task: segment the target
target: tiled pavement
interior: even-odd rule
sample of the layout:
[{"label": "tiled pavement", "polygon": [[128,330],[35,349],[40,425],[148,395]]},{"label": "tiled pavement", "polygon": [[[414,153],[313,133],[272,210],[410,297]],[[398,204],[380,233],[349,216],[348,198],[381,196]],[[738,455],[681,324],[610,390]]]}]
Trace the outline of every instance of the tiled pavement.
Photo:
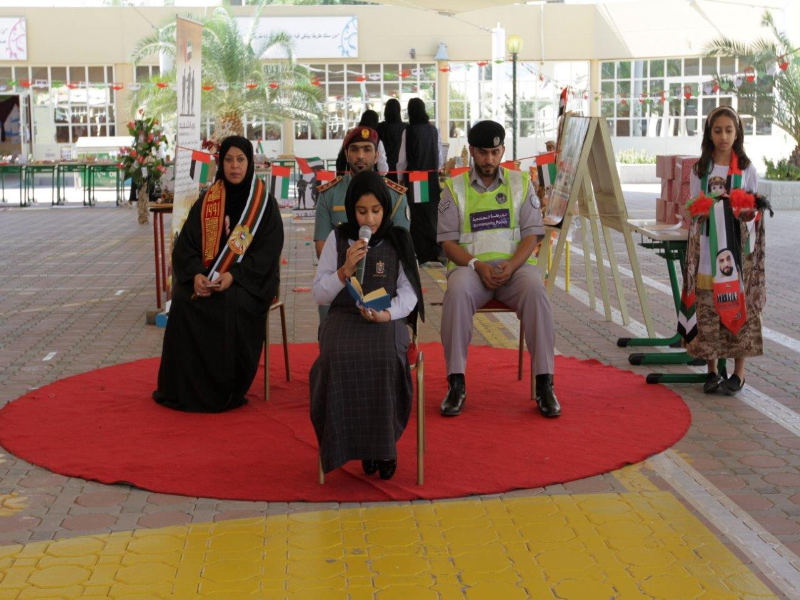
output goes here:
[{"label": "tiled pavement", "polygon": [[[748,363],[749,394],[741,397],[704,396],[697,386],[674,386],[692,410],[693,424],[687,436],[671,450],[638,466],[563,485],[465,501],[355,505],[237,502],[154,494],[122,485],[108,486],[53,474],[6,454],[0,467],[0,597],[71,597],[84,594],[106,597],[285,597],[476,597],[691,597],[728,598],[765,595],[800,597],[800,445],[797,411],[800,400],[800,319],[795,308],[800,298],[800,272],[786,267],[797,255],[792,236],[800,224],[800,212],[783,212],[768,222],[768,302],[763,324],[776,335],[765,341],[765,356]],[[144,311],[154,307],[152,228],[136,225],[134,209],[98,208],[0,208],[0,405],[53,380],[99,367],[159,354],[163,330],[144,324]],[[573,251],[571,295],[558,288],[554,297],[558,350],[563,354],[598,360],[641,373],[653,370],[683,372],[686,368],[632,367],[615,339],[632,333],[589,309],[580,299],[586,288],[577,240]],[[287,304],[290,341],[305,342],[315,339],[317,318],[310,294],[294,290],[311,286],[311,224],[286,221],[282,294]],[[476,329],[475,343],[515,344],[515,322],[485,315]],[[648,297],[659,333],[666,334],[674,329],[674,310],[669,295],[649,286]],[[643,275],[662,285],[669,285],[663,260],[639,248]],[[649,217],[654,206],[646,189],[628,189],[630,216]],[[427,302],[441,301],[442,270],[425,268],[423,276]],[[431,306],[421,341],[437,341],[440,307]],[[630,278],[623,278],[632,319],[642,320]],[[628,267],[620,235],[614,234],[619,263]]]}]

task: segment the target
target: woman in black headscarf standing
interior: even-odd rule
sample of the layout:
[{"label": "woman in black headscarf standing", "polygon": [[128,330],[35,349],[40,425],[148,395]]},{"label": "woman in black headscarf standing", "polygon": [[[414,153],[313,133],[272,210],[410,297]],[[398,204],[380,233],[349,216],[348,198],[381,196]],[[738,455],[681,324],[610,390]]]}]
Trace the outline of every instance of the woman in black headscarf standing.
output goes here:
[{"label": "woman in black headscarf standing", "polygon": [[384,121],[379,124],[377,129],[380,141],[384,144],[388,166],[389,174],[386,176],[393,181],[398,182],[397,165],[403,132],[405,131],[407,124],[402,121],[401,114],[401,105],[397,99],[392,98],[387,101],[384,110]]},{"label": "woman in black headscarf standing", "polygon": [[152,396],[158,403],[173,409],[195,412],[218,412],[241,406],[256,374],[264,340],[267,310],[278,289],[280,256],[283,245],[283,225],[276,200],[267,191],[263,182],[254,176],[253,145],[244,137],[232,136],[225,139],[220,147],[216,180],[206,193],[194,204],[178,237],[172,255],[174,286],[158,379],[158,387]]},{"label": "woman in black headscarf standing", "polygon": [[408,204],[411,215],[411,227],[410,231],[418,260],[420,264],[439,260],[443,253],[437,242],[438,207],[441,191],[438,171],[442,166],[442,151],[441,140],[437,128],[431,123],[423,99],[413,97],[408,104],[409,126],[403,131],[397,166],[397,171],[428,171],[428,198],[415,198],[414,185],[409,185],[408,196]]},{"label": "woman in black headscarf standing", "polygon": [[[417,316],[424,319],[422,293],[418,269],[409,233],[404,229],[393,225],[391,218],[391,197],[383,178],[372,170],[355,175],[348,188],[345,203],[347,220],[328,236],[322,251],[312,289],[315,301],[320,305],[330,304],[331,308],[320,329],[320,355],[312,367],[310,375],[311,417],[318,439],[323,470],[329,472],[352,460],[361,459],[364,472],[371,475],[378,471],[383,479],[388,479],[394,474],[397,464],[396,444],[408,422],[413,394],[407,353],[409,342],[408,324],[416,329]],[[366,255],[362,288],[365,294],[383,287],[391,298],[390,308],[378,312],[359,307],[348,291],[346,281],[355,273],[357,264]],[[359,238],[359,229],[367,225],[372,233],[369,243]]]}]

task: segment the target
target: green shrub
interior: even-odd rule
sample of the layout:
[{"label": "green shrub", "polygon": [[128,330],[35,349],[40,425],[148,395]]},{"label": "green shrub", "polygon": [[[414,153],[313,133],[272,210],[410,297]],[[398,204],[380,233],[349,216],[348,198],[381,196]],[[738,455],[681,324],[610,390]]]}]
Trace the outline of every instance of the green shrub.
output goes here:
[{"label": "green shrub", "polygon": [[639,151],[632,148],[630,149],[622,150],[617,153],[617,162],[624,164],[655,164],[657,158],[653,155],[649,155],[645,150]]},{"label": "green shrub", "polygon": [[777,165],[765,158],[766,170],[766,179],[770,180],[793,181],[800,181],[800,168],[790,164],[786,158],[778,161]]}]

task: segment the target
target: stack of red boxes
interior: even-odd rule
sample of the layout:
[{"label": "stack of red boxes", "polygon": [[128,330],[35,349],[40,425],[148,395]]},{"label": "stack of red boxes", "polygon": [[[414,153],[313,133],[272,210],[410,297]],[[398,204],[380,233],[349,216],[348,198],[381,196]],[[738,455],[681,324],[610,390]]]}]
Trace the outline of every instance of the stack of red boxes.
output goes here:
[{"label": "stack of red boxes", "polygon": [[673,155],[658,155],[656,161],[656,175],[661,178],[661,196],[657,199],[656,210],[656,221],[674,225],[682,221],[688,224],[688,217],[684,206],[689,199],[689,180],[692,168],[697,161],[697,157]]}]

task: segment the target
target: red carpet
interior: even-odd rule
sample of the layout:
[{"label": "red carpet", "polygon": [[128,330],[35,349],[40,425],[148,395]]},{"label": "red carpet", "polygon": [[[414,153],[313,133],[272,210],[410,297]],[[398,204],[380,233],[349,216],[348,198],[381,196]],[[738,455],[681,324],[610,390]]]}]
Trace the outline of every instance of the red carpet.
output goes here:
[{"label": "red carpet", "polygon": [[673,445],[687,432],[691,414],[679,396],[663,386],[648,386],[643,377],[596,362],[556,357],[556,391],[563,408],[563,417],[549,421],[538,414],[530,397],[530,379],[516,380],[516,351],[477,346],[470,349],[467,406],[460,417],[444,419],[437,411],[446,388],[442,347],[438,344],[424,344],[427,430],[426,481],[422,488],[415,484],[416,447],[415,414],[399,444],[399,471],[389,483],[363,474],[358,461],[327,475],[324,486],[317,483],[317,444],[309,418],[308,373],[317,352],[317,344],[291,345],[292,382],[285,382],[281,346],[274,346],[271,357],[273,385],[270,402],[263,403],[263,375],[256,377],[247,406],[217,415],[179,413],[157,405],[150,397],[155,385],[159,359],[147,359],[98,370],[55,382],[13,401],[0,411],[0,444],[12,454],[58,473],[108,483],[127,482],[147,490],[192,496],[265,501],[364,501],[454,497],[544,486],[591,476],[642,460]]}]

